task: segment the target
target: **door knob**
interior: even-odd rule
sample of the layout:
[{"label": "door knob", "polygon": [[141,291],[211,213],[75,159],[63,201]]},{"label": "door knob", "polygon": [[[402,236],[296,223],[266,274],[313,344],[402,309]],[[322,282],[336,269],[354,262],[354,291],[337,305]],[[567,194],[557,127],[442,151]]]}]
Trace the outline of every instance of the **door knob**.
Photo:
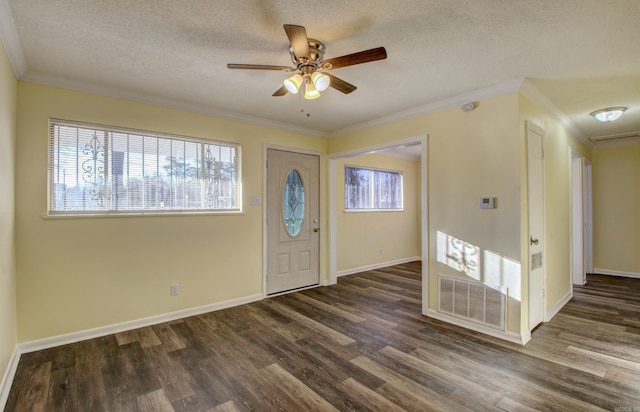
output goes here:
[{"label": "door knob", "polygon": [[538,245],[539,241],[538,239],[533,239],[531,236],[530,239],[530,245]]},{"label": "door knob", "polygon": [[314,228],[313,231],[315,232],[319,232],[320,230],[320,228]]}]

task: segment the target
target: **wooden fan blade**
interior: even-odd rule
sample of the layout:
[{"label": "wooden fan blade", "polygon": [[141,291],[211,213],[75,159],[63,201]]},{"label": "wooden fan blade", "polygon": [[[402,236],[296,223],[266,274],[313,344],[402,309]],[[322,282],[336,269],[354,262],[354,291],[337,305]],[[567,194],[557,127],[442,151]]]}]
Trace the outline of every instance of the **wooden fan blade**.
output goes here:
[{"label": "wooden fan blade", "polygon": [[275,92],[274,92],[272,96],[282,96],[287,94],[288,92],[287,88],[284,86],[283,86],[280,88]]},{"label": "wooden fan blade", "polygon": [[328,73],[322,73],[326,75],[330,78],[330,86],[339,91],[343,93],[348,94],[352,92],[357,89],[357,87],[339,78]]},{"label": "wooden fan blade", "polygon": [[293,25],[288,25],[284,24],[284,29],[288,37],[290,44],[293,49],[296,59],[302,57],[309,58],[310,53],[307,34],[306,35],[306,30],[303,26]]},{"label": "wooden fan blade", "polygon": [[359,52],[330,59],[324,61],[322,65],[322,69],[334,69],[379,60],[386,59],[387,55],[384,46]]},{"label": "wooden fan blade", "polygon": [[227,64],[228,69],[238,69],[261,70],[273,70],[289,72],[296,70],[287,66],[279,66],[265,65],[243,64]]}]

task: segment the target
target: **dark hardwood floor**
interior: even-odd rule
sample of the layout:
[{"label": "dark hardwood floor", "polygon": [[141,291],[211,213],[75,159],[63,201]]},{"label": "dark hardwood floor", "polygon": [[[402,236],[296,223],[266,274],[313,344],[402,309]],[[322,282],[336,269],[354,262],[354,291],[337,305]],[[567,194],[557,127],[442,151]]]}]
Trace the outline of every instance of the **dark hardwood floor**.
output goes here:
[{"label": "dark hardwood floor", "polygon": [[574,288],[574,298],[551,321],[538,327],[527,346],[516,345],[421,316],[420,262],[416,262],[339,278],[338,285],[302,291],[220,311],[23,355],[21,357],[5,411],[318,411],[383,411],[546,410],[573,411],[597,410],[640,411],[640,280],[589,275],[587,286]]}]

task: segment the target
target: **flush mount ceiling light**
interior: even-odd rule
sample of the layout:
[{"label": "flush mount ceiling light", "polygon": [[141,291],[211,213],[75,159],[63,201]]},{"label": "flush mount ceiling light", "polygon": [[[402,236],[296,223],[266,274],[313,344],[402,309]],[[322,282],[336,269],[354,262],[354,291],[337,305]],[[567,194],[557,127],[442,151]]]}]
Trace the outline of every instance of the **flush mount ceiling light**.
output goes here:
[{"label": "flush mount ceiling light", "polygon": [[610,108],[607,108],[595,111],[590,114],[597,120],[601,122],[611,122],[616,120],[620,118],[627,108],[625,107],[614,107]]}]

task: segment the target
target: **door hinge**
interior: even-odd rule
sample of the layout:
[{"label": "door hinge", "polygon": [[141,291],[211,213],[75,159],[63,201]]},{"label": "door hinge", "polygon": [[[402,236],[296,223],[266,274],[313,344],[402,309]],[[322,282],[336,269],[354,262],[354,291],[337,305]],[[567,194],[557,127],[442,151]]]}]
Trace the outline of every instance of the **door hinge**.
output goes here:
[{"label": "door hinge", "polygon": [[544,160],[544,149],[541,149],[541,156]]}]

